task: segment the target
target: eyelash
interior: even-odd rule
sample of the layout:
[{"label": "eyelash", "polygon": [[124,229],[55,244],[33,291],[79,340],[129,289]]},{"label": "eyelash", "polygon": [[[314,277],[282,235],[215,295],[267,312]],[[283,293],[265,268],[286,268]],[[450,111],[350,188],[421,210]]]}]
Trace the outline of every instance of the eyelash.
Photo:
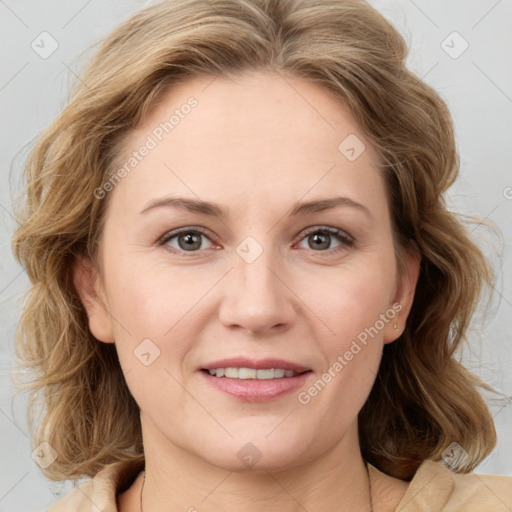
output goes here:
[{"label": "eyelash", "polygon": [[[326,226],[319,227],[317,226],[306,229],[303,236],[299,240],[299,242],[311,235],[317,233],[326,233],[335,236],[341,244],[337,248],[317,251],[313,251],[313,252],[334,254],[348,247],[353,247],[355,243],[355,239],[342,230]],[[157,246],[163,246],[171,240],[184,234],[198,234],[202,235],[210,240],[206,232],[199,228],[193,227],[189,227],[167,233],[157,241]],[[165,248],[172,252],[178,251],[179,253],[188,254],[187,257],[192,256],[202,251],[201,250],[193,251],[186,251],[174,248]]]}]

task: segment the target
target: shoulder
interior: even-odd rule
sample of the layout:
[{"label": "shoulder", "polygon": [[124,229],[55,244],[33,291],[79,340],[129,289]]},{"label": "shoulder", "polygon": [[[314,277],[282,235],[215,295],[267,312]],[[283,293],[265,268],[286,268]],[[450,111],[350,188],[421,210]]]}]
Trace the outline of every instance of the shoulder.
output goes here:
[{"label": "shoulder", "polygon": [[70,493],[51,505],[45,512],[83,512],[87,511],[118,512],[117,503],[117,494],[124,488],[135,478],[137,474],[142,468],[143,462],[138,459],[134,460],[118,462],[107,465],[90,480],[73,489]]},{"label": "shoulder", "polygon": [[439,511],[454,512],[510,512],[512,508],[512,477],[471,473],[456,473],[440,462],[426,460],[421,464],[395,512],[435,512]]}]

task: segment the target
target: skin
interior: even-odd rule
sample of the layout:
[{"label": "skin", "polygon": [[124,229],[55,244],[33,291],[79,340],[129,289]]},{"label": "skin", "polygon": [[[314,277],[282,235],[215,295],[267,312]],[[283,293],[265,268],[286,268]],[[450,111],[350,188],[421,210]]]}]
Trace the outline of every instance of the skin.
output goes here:
[{"label": "skin", "polygon": [[[419,269],[418,255],[407,253],[405,275],[398,275],[388,202],[376,154],[340,100],[316,84],[270,71],[253,71],[237,77],[197,77],[172,88],[127,137],[119,161],[124,163],[168,115],[194,95],[199,104],[109,193],[104,232],[98,252],[99,268],[82,258],[74,268],[75,284],[87,311],[91,332],[100,342],[115,343],[128,387],[139,405],[147,464],[143,503],[145,512],[190,510],[218,512],[223,510],[283,512],[333,510],[368,510],[368,479],[358,445],[357,416],[374,383],[384,344],[394,342],[401,333],[411,305]],[[402,305],[401,311],[306,405],[299,403],[296,392],[262,403],[241,402],[209,386],[198,369],[209,362],[232,356],[279,357],[311,368],[305,390],[348,350],[356,336],[374,324],[395,302]],[[224,220],[167,206],[140,213],[152,199],[175,196],[214,202],[228,211]],[[408,484],[384,475],[376,475],[372,482],[374,511],[394,510]],[[336,197],[345,196],[368,209],[347,205],[291,219],[288,214],[295,202]],[[171,230],[200,226],[206,233],[193,251],[184,250],[177,237],[160,246],[156,241]],[[349,134],[355,134],[367,147],[355,161],[349,161],[337,148]],[[161,353],[148,367],[133,355],[138,345],[149,337]],[[264,252],[250,264],[235,251],[247,236],[252,236]],[[119,499],[120,511],[139,510],[140,478]],[[248,441],[257,447],[262,458],[250,469],[236,455]],[[355,240],[351,246],[329,234],[315,246],[314,233],[326,226],[340,229]],[[307,227],[319,228],[305,235]]]}]

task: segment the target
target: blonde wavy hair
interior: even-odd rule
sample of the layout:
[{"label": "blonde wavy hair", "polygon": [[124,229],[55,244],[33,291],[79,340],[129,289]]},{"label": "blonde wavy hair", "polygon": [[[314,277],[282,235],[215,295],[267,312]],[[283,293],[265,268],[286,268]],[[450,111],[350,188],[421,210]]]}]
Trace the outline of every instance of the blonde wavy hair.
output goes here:
[{"label": "blonde wavy hair", "polygon": [[[269,68],[311,81],[335,93],[350,109],[358,125],[382,158],[399,264],[407,247],[421,253],[421,268],[416,294],[404,333],[397,342],[386,345],[375,385],[359,416],[361,452],[368,461],[387,474],[409,481],[424,459],[439,460],[444,449],[455,440],[469,455],[459,471],[469,472],[490,453],[496,442],[494,423],[479,388],[491,389],[456,361],[455,352],[464,340],[483,286],[493,281],[490,266],[457,217],[448,210],[442,195],[457,177],[459,164],[450,112],[438,93],[406,68],[407,45],[399,33],[380,13],[362,0],[168,0],[147,7],[130,17],[105,39],[79,79],[64,110],[39,138],[25,165],[26,189],[18,212],[19,226],[13,238],[13,251],[32,282],[16,335],[17,358],[24,375],[32,377],[19,385],[30,392],[28,418],[34,447],[45,440],[58,452],[58,458],[42,472],[53,481],[94,475],[107,464],[117,461],[144,461],[139,409],[126,385],[114,345],[98,342],[89,331],[87,317],[73,284],[72,266],[80,255],[95,261],[108,199],[99,199],[93,195],[115,168],[119,148],[128,131],[138,124],[166,90],[178,81],[197,76],[230,75]],[[34,410],[41,411],[35,428],[32,424]]]}]

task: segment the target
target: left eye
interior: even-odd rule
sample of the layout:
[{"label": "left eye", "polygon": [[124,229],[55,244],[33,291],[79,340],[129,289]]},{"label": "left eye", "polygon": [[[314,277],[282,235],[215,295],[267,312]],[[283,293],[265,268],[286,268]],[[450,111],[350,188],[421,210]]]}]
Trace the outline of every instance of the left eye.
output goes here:
[{"label": "left eye", "polygon": [[[340,230],[335,228],[325,227],[320,228],[316,227],[306,232],[306,233],[302,240],[311,240],[308,243],[309,248],[319,249],[322,251],[333,249],[334,251],[344,249],[342,248],[350,247],[354,244],[354,240],[351,236]],[[339,245],[334,248],[325,246],[330,246],[333,237],[339,241]]]}]

